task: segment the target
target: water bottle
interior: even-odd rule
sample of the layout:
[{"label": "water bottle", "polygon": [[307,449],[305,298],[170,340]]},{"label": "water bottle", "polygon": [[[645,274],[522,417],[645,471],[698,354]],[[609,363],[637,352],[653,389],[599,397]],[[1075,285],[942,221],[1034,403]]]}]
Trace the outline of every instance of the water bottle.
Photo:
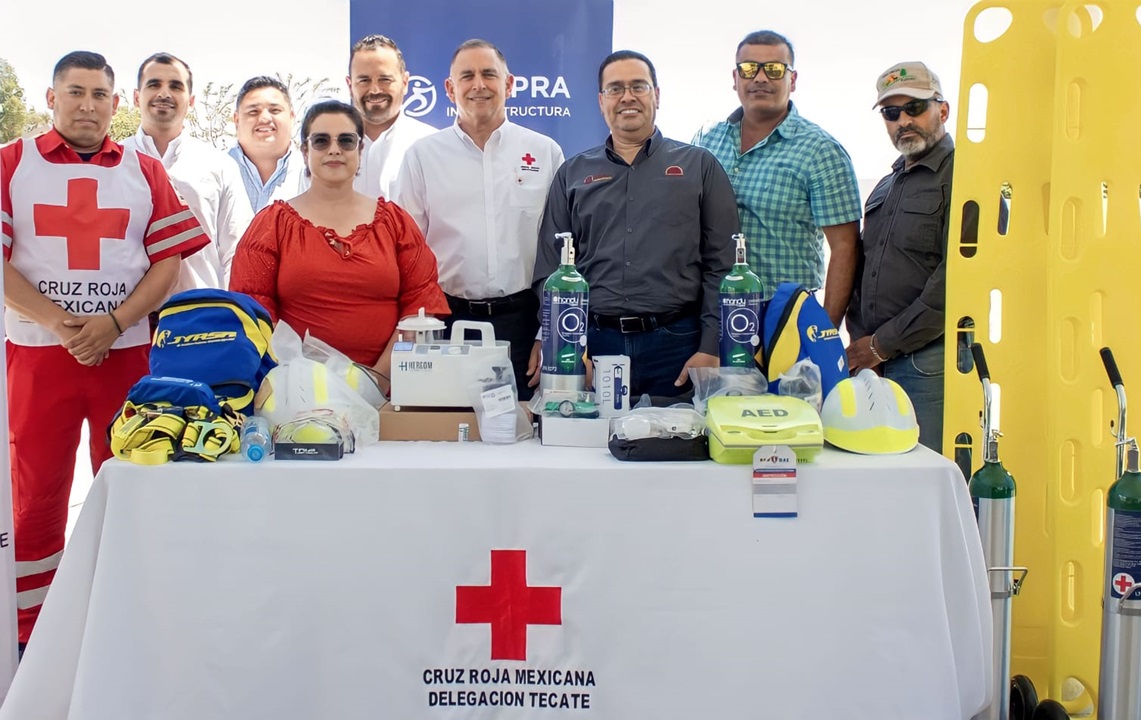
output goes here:
[{"label": "water bottle", "polygon": [[585,369],[583,358],[586,347],[588,308],[588,283],[575,267],[575,250],[571,233],[556,233],[556,239],[563,241],[560,265],[544,283],[541,315],[542,347],[541,387],[545,391],[581,391],[585,389]]},{"label": "water bottle", "polygon": [[753,368],[755,362],[754,358],[760,343],[760,323],[763,287],[759,278],[750,269],[746,259],[746,242],[744,234],[736,234],[732,237],[736,245],[736,260],[730,272],[721,282],[719,296],[721,321],[719,354],[721,367],[736,367]]},{"label": "water bottle", "polygon": [[264,417],[250,416],[244,420],[241,431],[241,452],[248,462],[262,462],[272,452],[270,428],[268,422]]}]

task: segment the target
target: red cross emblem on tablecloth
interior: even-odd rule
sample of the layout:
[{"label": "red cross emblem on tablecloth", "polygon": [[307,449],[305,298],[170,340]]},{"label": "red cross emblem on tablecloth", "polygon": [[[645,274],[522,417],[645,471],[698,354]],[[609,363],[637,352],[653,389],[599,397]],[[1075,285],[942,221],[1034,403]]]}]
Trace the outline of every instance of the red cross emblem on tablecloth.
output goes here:
[{"label": "red cross emblem on tablecloth", "polygon": [[561,625],[561,587],[528,587],[526,576],[526,550],[491,550],[491,584],[487,586],[456,586],[456,622],[462,624],[476,624],[489,623],[491,627],[491,660],[526,660],[527,627],[532,624]]},{"label": "red cross emblem on tablecloth", "polygon": [[68,268],[72,270],[99,270],[101,266],[101,239],[125,239],[130,216],[129,209],[103,208],[98,207],[98,180],[91,178],[75,178],[68,181],[68,197],[66,206],[35,204],[33,208],[35,231],[38,236],[53,236],[66,238]]},{"label": "red cross emblem on tablecloth", "polygon": [[1134,579],[1129,575],[1125,573],[1119,573],[1113,578],[1113,583],[1119,594],[1124,595],[1134,584]]},{"label": "red cross emblem on tablecloth", "polygon": [[535,158],[528,152],[528,153],[524,155],[521,159],[528,167],[538,160]]}]

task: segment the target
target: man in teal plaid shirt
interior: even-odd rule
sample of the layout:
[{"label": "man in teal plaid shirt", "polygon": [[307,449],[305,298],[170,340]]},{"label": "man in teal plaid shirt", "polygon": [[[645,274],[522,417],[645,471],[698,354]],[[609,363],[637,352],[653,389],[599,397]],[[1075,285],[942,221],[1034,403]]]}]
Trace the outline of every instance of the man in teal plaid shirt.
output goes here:
[{"label": "man in teal plaid shirt", "polygon": [[[748,241],[750,264],[763,281],[766,297],[771,296],[780,282],[797,282],[812,290],[825,288],[824,307],[838,328],[850,298],[856,272],[861,205],[856,177],[848,154],[836,140],[818,126],[801,117],[789,97],[796,88],[793,47],[785,37],[772,31],[758,31],[747,35],[738,46],[733,75],[741,106],[723,122],[711,123],[698,132],[692,143],[712,151],[725,169],[734,187],[742,230]],[[825,281],[823,240],[827,239],[831,255]]]}]

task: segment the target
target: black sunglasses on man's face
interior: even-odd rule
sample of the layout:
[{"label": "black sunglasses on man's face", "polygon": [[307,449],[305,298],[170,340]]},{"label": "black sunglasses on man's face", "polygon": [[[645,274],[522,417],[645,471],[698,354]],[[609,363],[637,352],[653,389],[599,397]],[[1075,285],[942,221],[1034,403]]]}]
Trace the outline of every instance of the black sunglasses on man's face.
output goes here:
[{"label": "black sunglasses on man's face", "polygon": [[908,102],[901,106],[885,106],[880,108],[879,111],[888,122],[897,122],[902,113],[906,113],[909,117],[917,117],[927,112],[931,102],[944,102],[939,98],[934,98],[930,99],[915,99]]}]

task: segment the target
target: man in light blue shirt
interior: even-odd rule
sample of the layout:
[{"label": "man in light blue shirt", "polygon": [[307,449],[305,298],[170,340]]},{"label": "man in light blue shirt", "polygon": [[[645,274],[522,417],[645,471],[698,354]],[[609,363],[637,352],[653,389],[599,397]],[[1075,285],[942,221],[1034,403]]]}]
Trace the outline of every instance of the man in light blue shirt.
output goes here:
[{"label": "man in light blue shirt", "polygon": [[[825,288],[824,308],[838,328],[850,299],[856,271],[861,207],[858,186],[850,158],[842,146],[824,130],[800,116],[789,97],[796,88],[793,48],[787,39],[773,31],[758,31],[747,35],[738,46],[733,75],[741,106],[722,122],[710,124],[697,133],[692,143],[712,151],[725,169],[735,190],[742,231],[748,240],[749,262],[762,280],[766,296],[771,296],[780,282],[797,282],[812,290]],[[827,240],[831,255],[825,280],[823,243]]]},{"label": "man in light blue shirt", "polygon": [[234,119],[238,143],[228,152],[238,165],[252,209],[256,213],[276,199],[288,200],[304,190],[304,160],[292,144],[294,114],[287,86],[278,79],[260,75],[245,82],[238,94]]}]

